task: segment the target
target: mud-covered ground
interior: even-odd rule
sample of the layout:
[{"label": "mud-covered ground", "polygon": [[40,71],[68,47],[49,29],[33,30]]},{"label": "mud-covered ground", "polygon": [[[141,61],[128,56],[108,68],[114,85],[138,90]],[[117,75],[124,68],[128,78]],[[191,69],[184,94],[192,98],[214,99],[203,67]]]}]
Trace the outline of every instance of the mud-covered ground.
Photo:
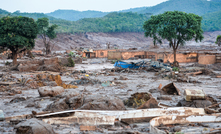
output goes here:
[{"label": "mud-covered ground", "polygon": [[[132,72],[111,72],[110,70],[115,67],[109,61],[104,63],[96,64],[78,64],[73,68],[67,68],[67,70],[61,74],[61,79],[64,83],[69,84],[73,81],[78,80],[83,77],[94,80],[98,80],[102,83],[109,81],[113,83],[109,86],[105,86],[101,84],[93,84],[77,85],[78,88],[65,89],[65,93],[81,94],[85,96],[101,96],[116,97],[123,101],[127,100],[132,94],[144,92],[151,93],[154,98],[160,103],[166,104],[171,107],[177,107],[178,102],[184,98],[184,89],[203,89],[206,94],[214,99],[217,103],[221,102],[221,78],[216,78],[209,75],[203,75],[189,76],[189,78],[196,80],[196,83],[178,82],[174,79],[163,78],[156,74],[156,72],[139,70]],[[49,72],[22,72],[16,71],[4,72],[0,70],[0,76],[2,73],[4,77],[0,77],[0,81],[13,81],[18,83],[10,86],[0,85],[0,110],[3,110],[5,117],[15,116],[27,114],[31,114],[32,111],[41,112],[50,104],[54,102],[57,98],[55,97],[40,97],[39,95],[38,88],[34,89],[26,85],[17,82],[17,80],[23,78],[30,79],[34,77],[38,74],[51,73]],[[117,133],[130,132],[149,133],[149,123],[141,122],[143,123],[123,124],[118,122],[113,126],[98,126],[96,131],[92,131],[88,133]],[[210,129],[215,128],[220,128],[220,123],[207,123],[207,125],[201,125],[197,124],[188,126],[182,125],[181,128],[182,128],[181,132],[198,133],[209,132]],[[62,134],[77,133],[84,133],[80,131],[79,125],[74,123],[71,125],[52,125],[52,126],[56,133]],[[172,82],[174,82],[181,93],[181,95],[167,95],[166,93],[162,93],[158,87],[161,83],[164,86]],[[16,122],[0,122],[0,133],[7,134],[12,134],[16,132],[14,128]],[[137,109],[135,108],[126,106],[126,110]],[[169,99],[158,99],[162,96]],[[221,74],[220,70],[215,73]],[[182,66],[186,66],[188,64],[182,64]]]}]

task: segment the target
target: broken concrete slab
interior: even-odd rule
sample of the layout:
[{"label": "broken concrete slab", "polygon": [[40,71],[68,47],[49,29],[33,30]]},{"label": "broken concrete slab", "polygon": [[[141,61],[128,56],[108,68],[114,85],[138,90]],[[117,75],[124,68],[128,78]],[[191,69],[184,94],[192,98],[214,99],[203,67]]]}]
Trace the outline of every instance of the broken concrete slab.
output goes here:
[{"label": "broken concrete slab", "polygon": [[185,91],[184,92],[186,101],[199,100],[205,100],[206,98],[206,96],[203,90],[197,89],[185,89]]},{"label": "broken concrete slab", "polygon": [[44,122],[34,118],[27,120],[18,124],[15,126],[16,132],[16,134],[55,134],[55,133],[52,127],[51,126],[51,125],[44,123]]},{"label": "broken concrete slab", "polygon": [[150,133],[159,134],[166,134],[169,133],[159,129],[156,127],[162,125],[179,124],[197,123],[214,122],[221,122],[221,114],[207,115],[198,115],[190,114],[191,113],[184,115],[177,115],[167,116],[157,117],[151,120],[150,123]]},{"label": "broken concrete slab", "polygon": [[162,88],[161,90],[170,95],[181,95],[180,90],[176,87],[175,83],[171,83],[167,85]]},{"label": "broken concrete slab", "polygon": [[[60,112],[54,113],[45,114],[41,115],[36,115],[37,118],[45,118],[51,116],[61,116],[65,114],[72,113],[74,113],[75,114],[71,117],[67,117],[62,120],[62,118],[55,118],[52,120],[44,120],[45,122],[48,121],[52,121],[51,123],[58,121],[56,122],[59,123],[65,123],[70,124],[72,119],[75,121],[77,120],[76,118],[84,119],[88,119],[92,117],[100,117],[102,115],[115,117],[115,120],[117,120],[129,123],[148,122],[153,118],[155,117],[169,115],[176,115],[195,114],[200,115],[205,114],[205,112],[203,108],[198,108],[176,107],[174,108],[160,108],[146,109],[138,110],[118,111],[109,111],[89,110],[73,110]],[[90,123],[87,124],[85,123],[81,123],[87,125]],[[99,122],[101,122],[100,119]]]},{"label": "broken concrete slab", "polygon": [[115,117],[113,116],[101,115],[94,113],[84,113],[84,116],[78,116],[62,117],[58,117],[46,119],[43,119],[44,122],[50,124],[66,124],[68,125],[77,123],[81,125],[94,125],[92,126],[101,125],[114,125]]},{"label": "broken concrete slab", "polygon": [[58,95],[64,92],[65,91],[63,87],[59,86],[54,87],[48,86],[43,86],[45,87],[40,87],[38,90],[39,93],[41,97],[45,97],[48,96],[53,97]]}]

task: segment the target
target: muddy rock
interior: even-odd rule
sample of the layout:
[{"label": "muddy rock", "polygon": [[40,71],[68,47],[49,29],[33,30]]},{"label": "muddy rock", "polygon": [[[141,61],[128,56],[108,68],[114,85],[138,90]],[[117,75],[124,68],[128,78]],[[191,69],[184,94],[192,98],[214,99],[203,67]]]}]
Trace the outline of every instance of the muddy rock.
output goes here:
[{"label": "muddy rock", "polygon": [[47,108],[43,110],[45,111],[49,111],[56,112],[66,110],[70,109],[69,108],[69,106],[67,104],[65,99],[61,99],[57,100],[54,102],[50,104],[46,107]]},{"label": "muddy rock", "polygon": [[20,123],[15,126],[16,132],[16,134],[55,134],[55,133],[52,127],[50,126],[52,125],[47,124],[42,121],[38,120],[34,118],[30,119],[26,121]]},{"label": "muddy rock", "polygon": [[84,101],[84,103],[80,109],[85,110],[126,110],[126,109],[122,100],[116,97],[108,96],[91,96],[87,97]]},{"label": "muddy rock", "polygon": [[86,78],[84,77],[78,80],[73,81],[69,84],[77,85],[81,85],[92,84],[92,85],[97,84],[101,84],[101,81],[94,79]]},{"label": "muddy rock", "polygon": [[48,96],[53,97],[58,95],[64,92],[65,91],[63,87],[58,86],[54,87],[48,86],[44,86],[46,87],[40,87],[38,90],[39,93],[41,97],[45,97]]},{"label": "muddy rock", "polygon": [[128,78],[121,76],[120,76],[119,80],[128,80]]},{"label": "muddy rock", "polygon": [[178,102],[177,106],[180,107],[180,106],[183,107],[189,107],[200,108],[204,108],[209,106],[212,105],[212,102],[208,100],[194,100],[190,102],[189,102],[184,99],[182,99],[182,100]]},{"label": "muddy rock", "polygon": [[150,98],[149,100],[139,107],[136,109],[142,109],[155,108],[159,108],[157,100],[154,98]]},{"label": "muddy rock", "polygon": [[27,99],[23,97],[15,97],[9,102],[12,103],[16,103],[21,101],[25,101]]},{"label": "muddy rock", "polygon": [[132,94],[130,98],[129,99],[124,101],[124,103],[126,106],[136,108],[142,105],[146,102],[151,98],[152,98],[152,95],[146,92],[141,92],[143,93],[138,93]]},{"label": "muddy rock", "polygon": [[126,109],[121,99],[115,97],[99,96],[89,96],[77,95],[79,96],[72,97],[68,99],[61,99],[52,103],[53,104],[48,105],[46,109],[43,111],[60,111],[74,109],[91,110],[124,110]]}]

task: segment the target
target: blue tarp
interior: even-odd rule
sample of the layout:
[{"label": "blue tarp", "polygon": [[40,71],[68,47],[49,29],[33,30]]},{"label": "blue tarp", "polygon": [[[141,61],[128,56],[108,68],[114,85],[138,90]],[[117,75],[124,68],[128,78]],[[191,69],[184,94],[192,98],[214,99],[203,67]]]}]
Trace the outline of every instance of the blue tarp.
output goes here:
[{"label": "blue tarp", "polygon": [[118,62],[115,62],[114,66],[117,67],[124,68],[137,69],[142,66],[143,66],[143,62],[141,63],[140,61],[138,65],[138,63],[128,63],[120,61],[116,61]]}]

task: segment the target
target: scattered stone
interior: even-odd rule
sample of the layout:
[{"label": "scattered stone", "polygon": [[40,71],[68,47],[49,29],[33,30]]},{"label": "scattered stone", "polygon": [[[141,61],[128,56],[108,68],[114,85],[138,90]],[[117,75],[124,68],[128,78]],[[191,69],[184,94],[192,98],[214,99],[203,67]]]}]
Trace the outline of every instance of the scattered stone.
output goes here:
[{"label": "scattered stone", "polygon": [[39,93],[41,97],[45,97],[48,96],[53,97],[58,95],[65,91],[63,87],[59,86],[54,87],[48,86],[44,86],[46,87],[40,87],[38,90]]},{"label": "scattered stone", "polygon": [[92,84],[92,85],[97,84],[101,84],[101,81],[94,79],[86,78],[84,77],[78,80],[73,81],[69,84],[77,85],[81,85]]},{"label": "scattered stone", "polygon": [[120,76],[119,80],[128,80],[128,78],[121,76]]},{"label": "scattered stone", "polygon": [[177,106],[180,107],[189,107],[200,108],[204,108],[209,106],[212,105],[211,101],[207,100],[199,100],[187,101],[184,99],[182,99],[182,100],[178,102]]},{"label": "scattered stone", "polygon": [[152,98],[152,95],[146,92],[142,92],[140,93],[136,93],[131,95],[131,96],[128,100],[124,101],[124,103],[126,106],[136,108],[142,105],[146,102],[151,98]]},{"label": "scattered stone", "polygon": [[50,126],[52,125],[47,124],[42,121],[38,120],[34,118],[27,120],[18,124],[15,126],[16,132],[16,134],[55,134],[55,133],[52,127]]},{"label": "scattered stone", "polygon": [[10,102],[11,103],[16,103],[21,101],[25,101],[27,99],[23,97],[17,97],[13,98]]},{"label": "scattered stone", "polygon": [[157,100],[154,98],[150,98],[149,100],[139,107],[136,109],[144,109],[155,108],[159,108]]},{"label": "scattered stone", "polygon": [[193,89],[185,89],[185,93],[184,91],[186,101],[199,100],[205,100],[206,98],[206,96],[203,90]]}]

